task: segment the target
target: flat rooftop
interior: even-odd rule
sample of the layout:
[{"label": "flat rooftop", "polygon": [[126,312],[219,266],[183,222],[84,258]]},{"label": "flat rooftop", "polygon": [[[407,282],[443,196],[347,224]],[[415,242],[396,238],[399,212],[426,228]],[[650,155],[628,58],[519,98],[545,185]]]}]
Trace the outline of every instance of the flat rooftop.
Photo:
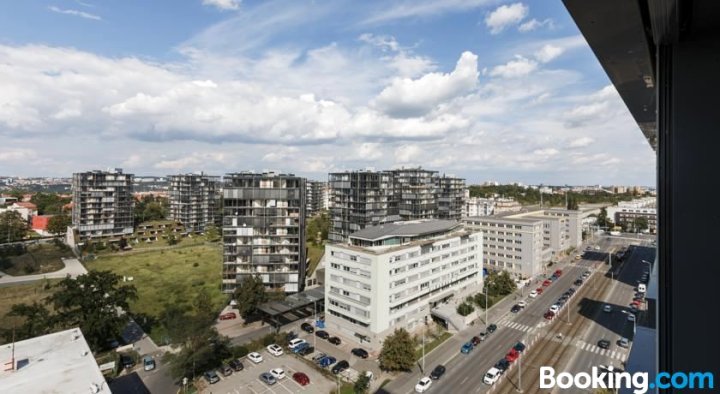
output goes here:
[{"label": "flat rooftop", "polygon": [[350,238],[361,239],[370,241],[374,241],[391,237],[415,237],[427,234],[431,234],[451,230],[460,225],[457,221],[449,220],[419,220],[417,221],[409,221],[389,223],[366,228],[350,235]]},{"label": "flat rooftop", "polygon": [[92,393],[105,394],[111,392],[80,329],[75,328],[68,330],[20,341],[15,343],[15,371],[12,370],[12,359],[13,347],[12,343],[5,344],[0,347],[0,358],[3,367],[0,371],[0,393]]}]

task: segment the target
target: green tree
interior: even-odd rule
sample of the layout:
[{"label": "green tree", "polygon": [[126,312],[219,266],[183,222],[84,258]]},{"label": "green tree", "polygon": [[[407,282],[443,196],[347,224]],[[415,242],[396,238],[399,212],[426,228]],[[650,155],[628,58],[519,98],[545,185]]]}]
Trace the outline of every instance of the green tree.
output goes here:
[{"label": "green tree", "polygon": [[176,234],[173,230],[173,227],[168,226],[165,230],[165,238],[168,245],[175,245],[178,243],[178,239]]},{"label": "green tree", "polygon": [[17,211],[7,211],[0,214],[0,243],[7,242],[15,242],[24,239],[27,233],[28,229],[27,223]]},{"label": "green tree", "polygon": [[261,303],[267,301],[268,297],[262,280],[260,276],[249,276],[242,280],[236,289],[234,295],[240,315],[245,318],[253,314]]},{"label": "green tree", "polygon": [[210,224],[206,229],[205,233],[209,242],[216,242],[220,240],[220,234],[219,230],[217,226]]},{"label": "green tree", "polygon": [[47,299],[56,311],[56,320],[61,328],[67,328],[79,326],[88,342],[93,349],[100,349],[105,345],[107,339],[116,337],[129,321],[125,313],[129,312],[129,302],[137,299],[137,291],[133,285],[120,285],[120,276],[108,271],[92,271],[87,274],[81,275],[75,279],[65,278],[54,286],[58,290]]},{"label": "green tree", "polygon": [[70,216],[65,214],[61,214],[53,216],[49,219],[47,229],[49,233],[60,236],[67,232],[67,227],[72,225],[72,220]]},{"label": "green tree", "polygon": [[70,198],[61,198],[57,193],[51,193],[39,192],[32,195],[30,202],[36,205],[39,215],[53,215],[62,213],[62,207],[70,201]]},{"label": "green tree", "polygon": [[6,341],[13,341],[13,334],[16,340],[22,340],[51,333],[55,324],[53,317],[45,305],[34,301],[32,304],[18,304],[12,305],[10,310],[2,320],[13,321],[15,327],[14,334],[12,329],[7,329],[3,331],[3,335]]},{"label": "green tree", "polygon": [[602,208],[601,208],[600,212],[597,217],[596,224],[601,227],[605,227],[608,226],[608,222],[607,211],[605,207],[604,207]]},{"label": "green tree", "polygon": [[457,313],[463,316],[467,316],[475,310],[473,306],[466,302],[464,302],[457,306]]},{"label": "green tree", "polygon": [[491,297],[496,296],[501,296],[509,294],[516,290],[517,286],[515,282],[507,271],[494,271],[489,273],[485,280],[488,289],[488,293]]},{"label": "green tree", "polygon": [[636,217],[633,222],[634,228],[641,231],[644,230],[648,229],[648,219],[645,217],[639,216],[641,217]]},{"label": "green tree", "polygon": [[353,389],[356,394],[364,394],[368,393],[370,386],[370,378],[366,370],[365,372],[361,373],[355,383]]},{"label": "green tree", "polygon": [[567,202],[567,207],[565,207],[569,210],[577,210],[579,209],[578,202],[575,196],[571,194],[569,194]]},{"label": "green tree", "polygon": [[415,347],[413,339],[407,331],[401,328],[396,330],[385,339],[379,356],[380,368],[387,371],[406,371],[410,370],[415,361]]},{"label": "green tree", "polygon": [[173,377],[177,379],[185,377],[191,378],[194,376],[200,376],[202,372],[219,367],[223,359],[231,357],[232,353],[228,337],[220,336],[214,327],[204,327],[201,331],[189,338],[179,352],[175,353],[167,352],[163,358],[163,362],[170,364],[170,372]]},{"label": "green tree", "polygon": [[151,195],[147,195],[135,203],[134,211],[135,221],[136,225],[143,222],[157,220],[161,220],[166,218],[168,209],[168,200],[165,198],[157,197],[157,198]]}]

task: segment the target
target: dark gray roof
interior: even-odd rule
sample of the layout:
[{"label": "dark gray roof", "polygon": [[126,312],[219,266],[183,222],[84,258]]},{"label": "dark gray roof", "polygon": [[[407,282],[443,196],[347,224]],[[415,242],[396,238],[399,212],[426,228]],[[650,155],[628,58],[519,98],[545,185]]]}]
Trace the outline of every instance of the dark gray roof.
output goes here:
[{"label": "dark gray roof", "polygon": [[271,316],[281,315],[290,311],[301,308],[305,306],[313,304],[314,302],[324,300],[324,287],[318,287],[301,292],[289,295],[283,300],[266,302],[257,307],[259,310]]},{"label": "dark gray roof", "polygon": [[411,221],[390,223],[366,228],[350,235],[350,238],[357,238],[371,241],[389,237],[402,236],[413,237],[425,234],[435,233],[443,231],[448,231],[460,225],[460,223],[452,220],[424,220],[420,221]]}]

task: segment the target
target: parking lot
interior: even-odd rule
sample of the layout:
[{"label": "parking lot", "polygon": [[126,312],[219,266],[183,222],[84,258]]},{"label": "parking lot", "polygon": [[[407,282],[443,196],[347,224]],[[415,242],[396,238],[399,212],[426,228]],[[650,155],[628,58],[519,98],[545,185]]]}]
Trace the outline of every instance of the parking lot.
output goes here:
[{"label": "parking lot", "polygon": [[[218,393],[241,394],[249,393],[258,394],[262,393],[273,394],[312,393],[326,393],[335,388],[337,383],[326,378],[313,368],[292,355],[287,354],[288,350],[284,348],[285,354],[276,358],[264,349],[260,353],[263,358],[263,362],[256,364],[245,358],[241,359],[245,370],[236,372],[226,377],[217,372],[221,379],[220,382],[207,386],[203,393]],[[275,368],[282,368],[287,376],[270,387],[259,379],[261,373],[270,371]],[[292,375],[296,372],[304,372],[310,379],[310,384],[303,386],[293,380]]]}]

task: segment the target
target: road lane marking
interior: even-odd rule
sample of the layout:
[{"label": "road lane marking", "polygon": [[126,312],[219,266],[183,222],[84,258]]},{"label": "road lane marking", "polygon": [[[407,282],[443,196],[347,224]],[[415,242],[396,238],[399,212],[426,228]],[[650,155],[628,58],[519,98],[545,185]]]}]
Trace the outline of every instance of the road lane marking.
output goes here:
[{"label": "road lane marking", "polygon": [[468,377],[464,377],[466,378],[462,380],[460,384],[462,385],[470,378]]}]

